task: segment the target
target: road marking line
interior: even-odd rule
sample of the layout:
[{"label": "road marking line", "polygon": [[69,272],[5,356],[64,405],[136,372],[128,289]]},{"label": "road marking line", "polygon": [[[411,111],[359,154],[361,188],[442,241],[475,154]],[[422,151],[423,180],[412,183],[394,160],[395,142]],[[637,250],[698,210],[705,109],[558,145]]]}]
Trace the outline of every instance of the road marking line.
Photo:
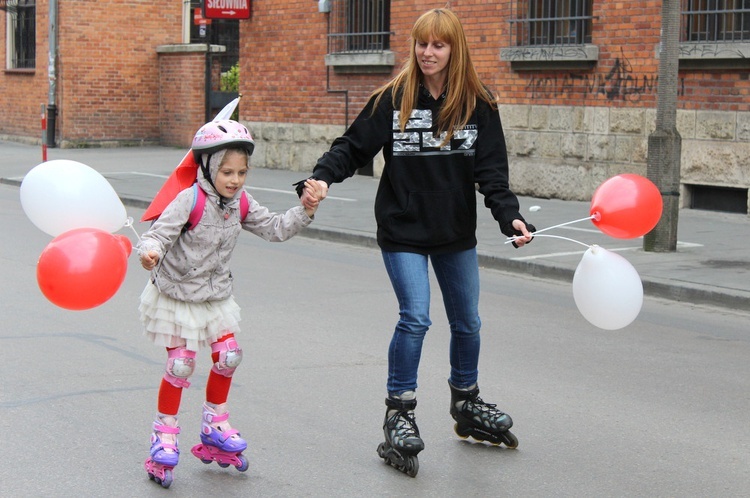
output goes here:
[{"label": "road marking line", "polygon": [[[167,175],[156,174],[144,172],[134,172],[109,172],[105,175],[115,176],[120,175],[136,175],[167,179]],[[247,186],[244,188],[251,190],[264,191],[297,196],[296,191],[290,190],[291,191],[279,189],[251,186]],[[357,199],[332,196],[327,196],[326,200],[335,200],[347,202],[357,202]]]},{"label": "road marking line", "polygon": [[[527,261],[531,260],[575,255],[582,255],[586,250],[581,251],[576,251],[551,253],[522,257],[510,258],[511,260],[518,261]],[[604,248],[609,251],[614,252],[620,252],[638,250],[642,249],[642,247],[623,247],[619,248]],[[703,244],[696,243],[682,242],[678,241],[676,246],[685,248],[694,247],[703,247]]]}]

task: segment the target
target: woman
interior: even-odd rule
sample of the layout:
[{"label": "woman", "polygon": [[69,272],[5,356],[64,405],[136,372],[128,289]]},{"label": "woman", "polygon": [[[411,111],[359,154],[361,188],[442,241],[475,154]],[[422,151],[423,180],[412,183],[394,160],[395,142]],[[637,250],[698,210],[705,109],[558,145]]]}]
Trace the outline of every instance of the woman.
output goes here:
[{"label": "woman", "polygon": [[[451,329],[449,386],[451,391],[450,413],[456,421],[457,435],[517,447],[517,439],[509,432],[511,417],[481,399],[477,385],[481,322],[478,314],[479,276],[476,248],[476,184],[502,233],[514,237],[517,248],[531,241],[534,228],[520,216],[518,199],[509,188],[507,152],[495,99],[481,82],[472,63],[461,22],[449,9],[432,9],[421,16],[412,27],[410,57],[398,75],[374,93],[356,120],[318,161],[311,177],[319,182],[325,196],[330,185],[350,177],[382,149],[385,163],[375,202],[378,243],[399,304],[399,318],[388,351],[387,409],[384,424],[385,442],[378,447],[379,456],[398,469],[414,477],[418,470],[417,454],[425,447],[415,421],[417,374],[423,341],[431,322],[429,316],[430,291],[428,271],[429,259],[439,283]],[[304,205],[317,199],[299,190]]]}]

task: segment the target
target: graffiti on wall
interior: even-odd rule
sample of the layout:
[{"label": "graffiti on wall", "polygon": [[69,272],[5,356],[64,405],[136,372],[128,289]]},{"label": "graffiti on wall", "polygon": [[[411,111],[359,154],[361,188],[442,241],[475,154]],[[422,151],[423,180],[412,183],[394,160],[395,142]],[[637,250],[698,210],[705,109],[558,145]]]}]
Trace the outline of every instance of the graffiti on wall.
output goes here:
[{"label": "graffiti on wall", "polygon": [[746,59],[750,54],[746,44],[740,44],[742,45],[723,43],[681,43],[679,47],[679,58],[698,59],[709,58]]},{"label": "graffiti on wall", "polygon": [[[570,73],[560,76],[533,76],[526,86],[526,90],[531,93],[531,99],[556,98],[604,98],[610,101],[638,102],[643,95],[655,94],[657,90],[658,76],[654,74],[639,75],[635,73],[628,59],[623,56],[615,59],[614,65],[607,73],[597,74],[586,74]],[[684,78],[679,81],[678,95],[682,95],[684,91]]]}]

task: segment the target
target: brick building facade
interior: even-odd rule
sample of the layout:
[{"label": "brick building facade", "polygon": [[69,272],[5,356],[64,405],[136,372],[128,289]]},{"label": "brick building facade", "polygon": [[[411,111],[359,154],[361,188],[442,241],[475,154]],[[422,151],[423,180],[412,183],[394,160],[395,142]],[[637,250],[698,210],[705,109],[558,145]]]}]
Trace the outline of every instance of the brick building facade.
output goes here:
[{"label": "brick building facade", "polygon": [[[646,173],[648,137],[655,129],[662,2],[642,0],[629,2],[518,0],[491,2],[477,0],[449,2],[463,22],[480,77],[498,94],[511,163],[513,188],[521,194],[586,201],[604,179],[622,172]],[[308,170],[330,143],[358,113],[371,91],[395,74],[408,52],[408,35],[416,16],[435,5],[429,2],[390,2],[389,30],[393,67],[379,61],[372,65],[344,59],[340,66],[334,61],[326,39],[335,18],[352,1],[331,0],[331,13],[319,13],[314,1],[255,2],[253,19],[241,25],[242,54],[257,54],[251,58],[242,58],[242,92],[249,96],[241,116],[259,137],[259,160],[265,166]],[[694,189],[706,188],[737,197],[747,213],[747,190],[750,185],[750,81],[748,77],[750,46],[750,11],[681,16],[681,29],[677,127],[682,139],[682,198],[688,206]],[[537,30],[537,40],[520,30],[534,12],[537,18],[558,16],[565,20],[551,26],[560,32],[555,40]],[[734,39],[712,39],[712,33],[695,28],[718,20]],[[681,9],[701,12],[710,7],[696,0],[682,0]],[[587,38],[571,31],[585,26],[575,18],[588,17]],[[691,37],[685,39],[689,21],[692,25]],[[730,21],[742,28],[730,29]]]},{"label": "brick building facade", "polygon": [[[655,128],[662,1],[605,2],[594,0],[505,0],[497,2],[462,0],[449,2],[464,23],[475,64],[484,82],[497,93],[510,155],[513,187],[519,194],[586,200],[603,180],[622,171],[645,174],[649,135]],[[240,21],[240,119],[250,127],[258,143],[254,160],[257,166],[309,171],[334,138],[354,119],[373,90],[394,75],[407,55],[410,28],[419,13],[445,3],[374,0],[254,0],[251,19]],[[157,47],[179,44],[185,13],[178,2],[170,3],[68,0],[60,2],[58,92],[61,145],[102,141],[179,143],[189,131],[167,138],[163,130],[173,117],[162,104],[189,92],[179,77],[159,75],[166,54]],[[723,189],[746,200],[750,180],[750,41],[750,12],[741,1],[725,12],[714,12],[705,0],[682,0],[677,126],[682,139],[681,169],[683,201],[689,204],[694,189]],[[39,105],[47,100],[46,45],[46,0],[37,0],[37,62],[35,71],[7,70],[1,74],[0,137],[38,137]],[[375,160],[374,171],[377,176],[383,161]],[[185,122],[185,131],[201,125]]]}]

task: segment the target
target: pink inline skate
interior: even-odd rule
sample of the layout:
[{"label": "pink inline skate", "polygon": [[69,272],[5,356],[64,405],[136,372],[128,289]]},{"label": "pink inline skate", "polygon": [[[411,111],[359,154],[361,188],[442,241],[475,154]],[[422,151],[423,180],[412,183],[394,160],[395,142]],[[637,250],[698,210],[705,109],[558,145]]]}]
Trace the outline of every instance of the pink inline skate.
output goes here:
[{"label": "pink inline skate", "polygon": [[201,437],[202,443],[195,446],[191,449],[192,453],[204,463],[217,462],[220,467],[225,468],[232,464],[242,473],[250,467],[248,461],[242,453],[247,447],[247,442],[240,436],[238,431],[231,428],[227,422],[229,414],[225,409],[225,404],[219,405],[214,409],[204,403]]},{"label": "pink inline skate", "polygon": [[[180,431],[175,417],[163,416],[158,416],[153,425],[154,432],[151,437],[151,444],[150,455],[143,464],[148,474],[150,479],[165,488],[169,488],[173,481],[173,469],[177,465],[179,458],[179,451],[177,447],[177,440],[176,436]],[[166,442],[163,439],[174,441],[174,443]]]}]

